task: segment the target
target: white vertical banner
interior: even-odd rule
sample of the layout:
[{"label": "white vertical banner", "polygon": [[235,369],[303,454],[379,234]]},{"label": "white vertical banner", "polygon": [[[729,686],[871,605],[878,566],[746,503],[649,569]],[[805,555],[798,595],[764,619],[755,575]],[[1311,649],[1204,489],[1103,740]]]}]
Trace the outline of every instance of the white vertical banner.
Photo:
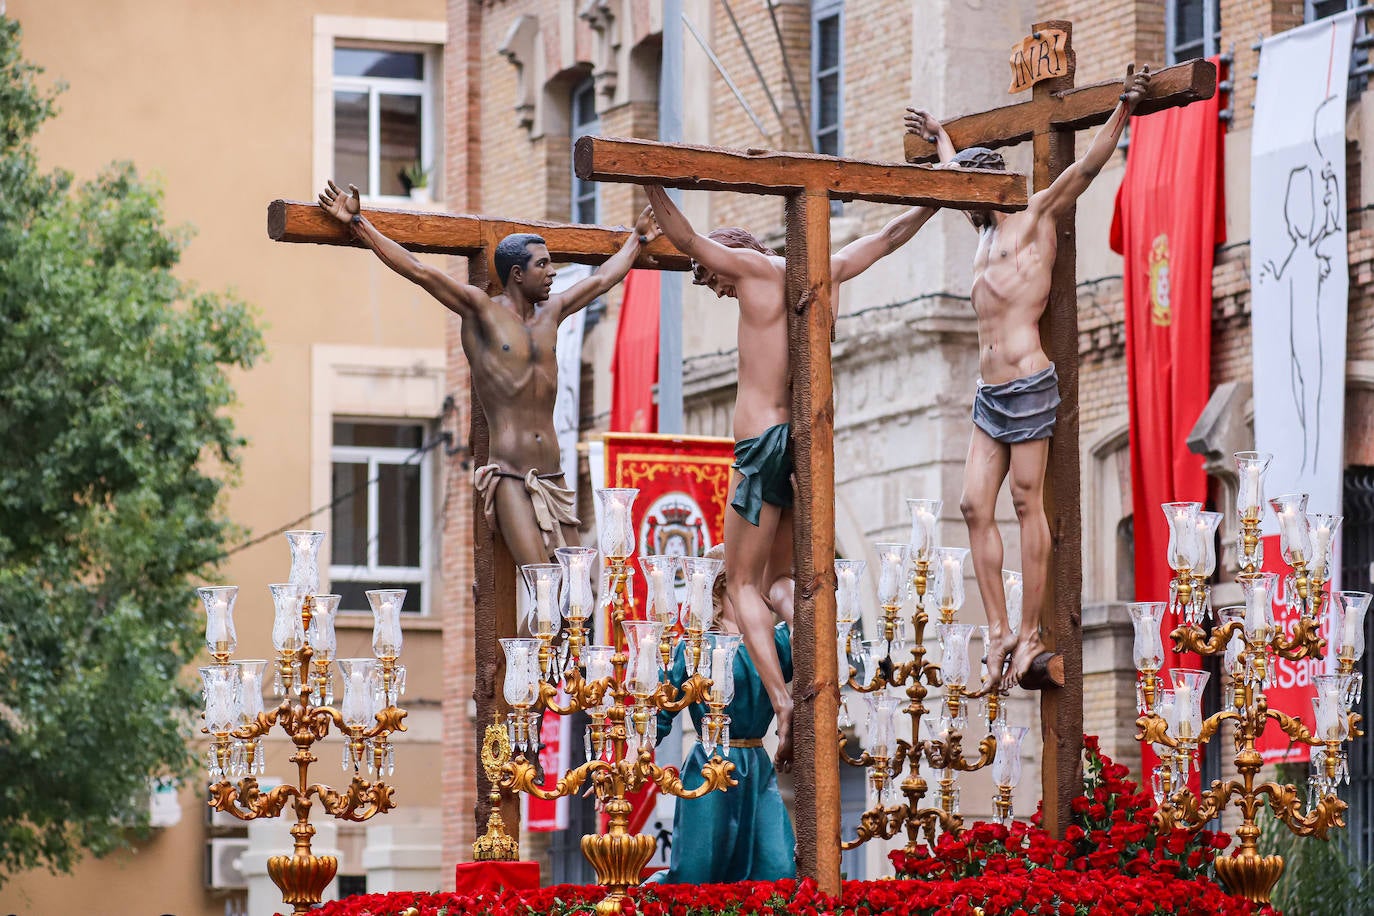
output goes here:
[{"label": "white vertical banner", "polygon": [[[1251,275],[1255,448],[1275,456],[1266,478],[1268,493],[1308,493],[1310,512],[1340,512],[1342,490],[1348,270],[1347,244],[1345,131],[1347,86],[1355,16],[1347,12],[1265,39],[1261,52],[1252,139],[1251,210]],[[1265,512],[1264,535],[1278,533],[1271,513]]]},{"label": "white vertical banner", "polygon": [[[578,484],[577,445],[580,425],[581,357],[586,311],[584,308],[563,321],[558,327],[557,348],[558,386],[554,413],[554,425],[559,444],[566,487],[576,492]],[[591,274],[591,268],[586,265],[572,264],[559,269],[550,293],[560,293]]]}]

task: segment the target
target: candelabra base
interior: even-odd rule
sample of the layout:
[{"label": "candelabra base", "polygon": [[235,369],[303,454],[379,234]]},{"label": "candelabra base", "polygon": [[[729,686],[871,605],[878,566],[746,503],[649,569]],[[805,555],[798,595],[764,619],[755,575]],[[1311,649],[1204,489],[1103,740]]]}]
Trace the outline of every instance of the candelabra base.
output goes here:
[{"label": "candelabra base", "polygon": [[267,861],[268,875],[281,890],[283,902],[292,905],[294,913],[299,914],[308,912],[320,903],[324,890],[337,873],[338,859],[333,856],[296,855],[288,856],[271,856]]},{"label": "candelabra base", "polygon": [[1271,892],[1284,870],[1284,858],[1278,855],[1260,856],[1252,852],[1233,857],[1218,856],[1215,861],[1216,873],[1231,894],[1243,897],[1255,904],[1269,904]]},{"label": "candelabra base", "polygon": [[582,838],[581,847],[584,855],[596,871],[599,883],[609,890],[608,895],[596,905],[596,912],[602,916],[612,916],[621,912],[621,903],[629,886],[639,883],[643,869],[653,855],[656,848],[656,839],[647,835],[612,834],[599,836],[586,836]]}]

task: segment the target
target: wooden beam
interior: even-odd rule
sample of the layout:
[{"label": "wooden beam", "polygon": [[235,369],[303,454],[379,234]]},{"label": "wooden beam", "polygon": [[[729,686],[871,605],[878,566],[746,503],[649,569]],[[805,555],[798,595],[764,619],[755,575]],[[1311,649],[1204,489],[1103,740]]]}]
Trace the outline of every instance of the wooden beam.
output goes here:
[{"label": "wooden beam", "polygon": [[787,201],[787,226],[785,300],[788,304],[792,391],[791,430],[797,491],[794,506],[794,715],[793,719],[797,857],[798,874],[815,876],[822,891],[836,896],[840,890],[840,831],[838,731],[837,722],[839,691],[835,640],[836,622],[834,562],[834,401],[830,343],[834,318],[830,268],[830,205],[825,192],[793,194]]},{"label": "wooden beam", "polygon": [[577,141],[574,157],[576,173],[580,179],[703,190],[721,190],[761,194],[788,194],[807,190],[841,200],[859,199],[884,203],[975,209],[1015,210],[1026,207],[1025,176],[996,171],[931,169],[899,163],[875,162],[769,150],[735,150],[630,139],[584,136]]},{"label": "wooden beam", "polygon": [[[1039,94],[1030,100],[954,119],[944,124],[957,150],[976,145],[994,148],[1025,142],[1046,129],[1082,129],[1104,123],[1118,105],[1122,84],[1121,78],[1086,86]],[[1199,59],[1169,67],[1151,75],[1148,95],[1137,107],[1135,115],[1139,116],[1209,98],[1215,93],[1217,80],[1216,67],[1210,61]],[[918,135],[908,133],[903,137],[905,158],[910,163],[937,162],[935,146]]]},{"label": "wooden beam", "polygon": [[[529,232],[543,236],[556,261],[599,264],[618,250],[632,229],[620,226],[572,225],[533,220],[527,221],[439,212],[421,212],[367,207],[364,213],[380,232],[412,251],[473,257],[482,252],[485,237],[501,238],[512,233]],[[274,200],[268,206],[268,235],[273,241],[364,247],[346,227],[323,211],[317,203]],[[649,245],[636,262],[636,267],[663,270],[690,270],[690,260],[662,236]]]}]

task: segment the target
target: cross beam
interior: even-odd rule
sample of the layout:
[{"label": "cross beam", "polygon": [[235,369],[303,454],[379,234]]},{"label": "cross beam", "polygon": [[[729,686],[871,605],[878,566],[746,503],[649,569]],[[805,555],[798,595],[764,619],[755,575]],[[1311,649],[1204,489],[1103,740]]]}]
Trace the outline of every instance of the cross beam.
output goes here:
[{"label": "cross beam", "polygon": [[839,687],[835,649],[833,397],[830,342],[833,323],[830,265],[830,199],[864,199],[889,203],[1008,210],[1026,206],[1025,176],[996,172],[942,171],[896,163],[880,163],[807,154],[757,150],[739,151],[637,140],[584,137],[577,141],[573,163],[580,179],[732,191],[786,197],[785,300],[788,304],[792,423],[797,491],[794,508],[794,771],[796,775],[796,848],[799,873],[817,878],[821,890],[834,895],[840,891],[839,757],[836,739]]},{"label": "cross beam", "polygon": [[[473,285],[493,292],[500,287],[491,258],[500,239],[512,233],[534,233],[544,237],[553,261],[599,264],[619,250],[632,229],[539,221],[522,221],[481,216],[368,208],[365,215],[382,233],[412,251],[463,256],[469,258],[468,281]],[[513,559],[502,540],[487,524],[483,511],[472,511],[474,565],[473,599],[476,672],[473,694],[478,731],[505,709],[499,687],[504,677],[504,657],[498,639],[516,634],[516,573]],[[324,212],[318,204],[278,200],[268,206],[268,236],[275,241],[365,247],[348,228]],[[639,253],[634,267],[648,269],[689,270],[691,262],[665,238],[658,238]],[[488,463],[489,432],[484,411],[473,392],[469,415],[469,446],[474,467]],[[489,786],[480,760],[480,740],[472,763],[478,782],[474,813],[477,836],[485,830],[489,809]],[[520,810],[518,799],[511,797],[501,807],[508,829],[519,831]],[[446,627],[445,642],[451,637]]]},{"label": "cross beam", "polygon": [[[1061,405],[1049,456],[1045,498],[1053,545],[1047,605],[1051,610],[1047,643],[1064,658],[1065,688],[1041,692],[1043,826],[1062,837],[1071,817],[1071,800],[1082,791],[1081,761],[1083,724],[1081,597],[1082,587],[1075,210],[1071,210],[1059,221],[1057,253],[1047,308],[1040,326],[1046,352],[1058,369]],[[1116,80],[1075,88],[1071,22],[1056,20],[1033,24],[1033,33],[1059,28],[1066,33],[1067,74],[1035,84],[1031,100],[953,119],[943,123],[957,150],[972,146],[1000,147],[1032,140],[1034,155],[1032,185],[1035,192],[1046,189],[1074,160],[1074,132],[1106,122],[1118,105],[1122,84]],[[1146,98],[1137,105],[1134,114],[1143,115],[1213,97],[1217,87],[1216,66],[1207,60],[1194,60],[1152,73]],[[934,144],[915,134],[904,134],[904,151],[909,162],[936,160]]]}]

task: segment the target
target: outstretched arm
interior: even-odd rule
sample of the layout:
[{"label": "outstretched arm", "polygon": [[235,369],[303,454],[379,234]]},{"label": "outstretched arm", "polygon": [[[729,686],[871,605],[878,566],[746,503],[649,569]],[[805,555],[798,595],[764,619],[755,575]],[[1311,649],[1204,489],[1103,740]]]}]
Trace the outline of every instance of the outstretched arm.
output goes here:
[{"label": "outstretched arm", "polygon": [[912,238],[921,227],[937,212],[937,208],[923,206],[911,209],[888,222],[880,231],[860,238],[848,244],[833,256],[831,262],[832,283],[838,284],[854,277],[871,267],[879,259],[894,252]]},{"label": "outstretched arm", "polygon": [[645,188],[654,217],[664,233],[681,252],[715,273],[738,279],[748,276],[765,274],[771,266],[768,256],[752,249],[730,248],[695,232],[689,222],[662,187],[652,185]]},{"label": "outstretched arm", "polygon": [[1150,76],[1148,66],[1135,74],[1133,64],[1128,66],[1120,102],[1108,121],[1097,133],[1084,157],[1067,167],[1051,185],[1031,198],[1028,209],[1056,218],[1073,205],[1107,163],[1115,151],[1128,119],[1137,105],[1146,96]]},{"label": "outstretched arm", "polygon": [[592,274],[550,299],[552,304],[558,307],[560,321],[585,307],[623,280],[633,265],[641,248],[659,237],[663,233],[653,221],[651,208],[646,207],[639,216],[632,231],[618,252],[602,264]]},{"label": "outstretched arm", "polygon": [[353,233],[377,255],[392,270],[422,287],[446,307],[465,320],[476,316],[488,300],[485,294],[475,287],[458,282],[444,272],[420,261],[398,243],[384,235],[361,214],[358,189],[351,183],[346,194],[331,179],[319,196],[320,206],[331,216],[350,227]]},{"label": "outstretched arm", "polygon": [[955,157],[956,151],[951,139],[940,121],[927,111],[909,106],[904,120],[908,133],[914,133],[937,145],[937,153],[941,163],[948,163]]}]

